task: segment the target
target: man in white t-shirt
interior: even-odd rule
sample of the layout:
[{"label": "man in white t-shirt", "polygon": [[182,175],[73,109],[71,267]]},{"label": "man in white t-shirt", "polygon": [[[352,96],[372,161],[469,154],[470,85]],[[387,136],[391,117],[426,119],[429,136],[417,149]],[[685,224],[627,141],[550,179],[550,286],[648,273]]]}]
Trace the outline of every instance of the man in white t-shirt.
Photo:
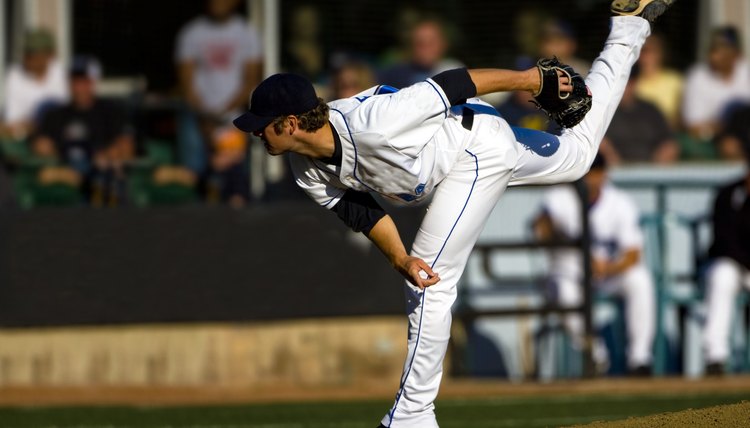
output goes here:
[{"label": "man in white t-shirt", "polygon": [[207,165],[207,149],[210,145],[209,139],[217,125],[227,124],[247,107],[248,96],[261,80],[263,47],[261,39],[255,28],[235,12],[239,4],[239,0],[208,0],[207,13],[187,23],[178,35],[175,56],[178,67],[180,85],[187,105],[187,110],[181,119],[179,136],[182,162],[196,173],[203,173]]},{"label": "man in white t-shirt", "polygon": [[703,140],[710,140],[721,129],[721,120],[727,109],[733,102],[745,102],[750,101],[750,64],[742,57],[741,40],[738,30],[733,27],[723,27],[715,30],[712,35],[707,62],[696,65],[688,72],[685,87],[690,89],[685,91],[683,102],[683,119],[691,135],[696,138]]},{"label": "man in white t-shirt", "polygon": [[[639,226],[639,214],[636,205],[626,194],[608,182],[605,161],[601,155],[597,155],[589,173],[583,178],[589,196],[588,209],[592,246],[592,271],[595,289],[600,293],[621,295],[625,299],[628,342],[628,365],[632,375],[648,375],[651,371],[652,346],[655,328],[655,298],[652,277],[642,261],[643,236]],[[545,195],[541,213],[535,222],[535,232],[541,240],[561,239],[577,239],[581,233],[580,199],[575,190],[570,186],[556,186]],[[572,307],[582,304],[583,292],[581,284],[583,277],[581,254],[577,249],[558,249],[550,252],[550,275],[555,297],[563,307]],[[576,341],[580,341],[583,330],[583,319],[578,315],[567,315],[566,325]],[[604,344],[599,340],[595,345],[594,356],[597,363],[604,366],[609,362]]]},{"label": "man in white t-shirt", "polygon": [[27,33],[24,40],[24,54],[22,63],[11,66],[4,82],[6,98],[4,102],[4,113],[0,122],[0,135],[8,135],[17,139],[25,138],[31,131],[34,123],[41,117],[41,110],[46,105],[60,105],[68,99],[68,85],[65,69],[55,58],[55,44],[52,36],[47,30],[35,30]]}]

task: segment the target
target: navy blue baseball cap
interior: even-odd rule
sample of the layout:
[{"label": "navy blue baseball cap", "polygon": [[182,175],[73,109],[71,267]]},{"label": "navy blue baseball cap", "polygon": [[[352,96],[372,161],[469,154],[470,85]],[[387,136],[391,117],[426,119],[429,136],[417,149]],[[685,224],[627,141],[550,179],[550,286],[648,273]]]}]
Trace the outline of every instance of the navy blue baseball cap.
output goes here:
[{"label": "navy blue baseball cap", "polygon": [[318,106],[319,101],[313,85],[305,78],[299,75],[287,73],[280,73],[269,77],[259,84],[252,94],[249,111],[232,121],[236,127],[244,132],[251,133],[263,130],[267,126],[277,117],[302,114],[312,110]]}]

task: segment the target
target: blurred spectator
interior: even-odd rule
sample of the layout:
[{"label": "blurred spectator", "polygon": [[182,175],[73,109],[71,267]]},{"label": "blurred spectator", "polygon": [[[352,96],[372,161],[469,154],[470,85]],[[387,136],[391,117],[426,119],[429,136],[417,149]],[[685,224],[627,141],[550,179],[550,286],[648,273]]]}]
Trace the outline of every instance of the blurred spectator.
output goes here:
[{"label": "blurred spectator", "polygon": [[746,105],[736,110],[731,116],[726,126],[717,140],[717,147],[720,155],[723,159],[732,160],[740,160],[744,159],[745,155],[743,147],[750,147],[750,105]]},{"label": "blurred spectator", "polygon": [[182,163],[201,176],[206,171],[210,141],[216,123],[228,123],[241,112],[248,102],[250,93],[260,81],[262,72],[262,43],[256,30],[235,12],[239,4],[238,0],[207,0],[207,15],[199,17],[186,24],[177,37],[176,60],[178,64],[180,83],[187,106],[181,117],[178,136]]},{"label": "blurred spectator", "polygon": [[207,15],[196,18],[187,24],[178,35],[176,58],[178,63],[180,83],[188,106],[181,115],[178,136],[182,163],[198,175],[206,178],[209,199],[227,201],[234,206],[240,206],[249,198],[246,142],[239,142],[231,130],[231,120],[239,114],[248,103],[250,93],[260,81],[262,76],[262,42],[256,30],[235,12],[239,4],[239,0],[207,0]]},{"label": "blurred spectator", "polygon": [[[650,373],[655,325],[655,296],[651,275],[642,261],[643,245],[643,236],[639,226],[639,214],[635,203],[624,193],[609,183],[604,158],[598,155],[589,173],[583,178],[588,194],[588,214],[590,221],[592,246],[591,251],[594,286],[599,293],[623,295],[625,301],[628,338],[628,365],[633,375],[645,375]],[[535,221],[535,233],[540,240],[569,240],[579,238],[581,233],[581,209],[579,197],[571,186],[555,186],[545,195],[541,215]],[[581,282],[583,277],[581,256],[577,249],[559,249],[550,252],[550,270],[554,298],[564,307],[574,307],[582,304],[583,296]],[[566,324],[577,343],[582,340],[583,321],[579,315],[567,315]],[[601,341],[597,341],[594,350],[595,361],[602,368],[607,366],[608,360],[606,349]]]},{"label": "blurred spectator", "polygon": [[396,14],[396,18],[388,21],[390,28],[390,33],[394,34],[396,40],[396,44],[388,49],[380,56],[380,66],[387,67],[408,61],[410,48],[412,31],[416,24],[420,22],[421,16],[419,10],[410,5],[402,5],[400,10]]},{"label": "blurred spectator", "polygon": [[683,79],[679,72],[665,68],[665,41],[660,35],[652,35],[647,40],[641,51],[639,62],[641,72],[637,82],[636,91],[639,98],[652,103],[659,108],[662,113],[667,119],[673,129],[678,129],[680,122],[680,103],[682,99]]},{"label": "blurred spectator", "polygon": [[4,115],[0,127],[0,136],[7,135],[17,139],[25,138],[31,130],[41,114],[44,107],[62,103],[68,99],[68,85],[64,68],[55,58],[55,42],[52,34],[45,30],[40,30],[29,31],[25,36],[23,48],[24,53],[22,63],[11,66],[6,77],[5,86]]},{"label": "blurred spectator", "polygon": [[725,27],[714,30],[711,40],[707,63],[695,65],[689,72],[686,81],[686,90],[684,95],[683,116],[685,124],[692,137],[705,142],[710,141],[721,128],[721,122],[727,110],[733,102],[750,100],[750,67],[747,62],[742,56],[740,36],[736,28],[730,27]]},{"label": "blurred spectator", "polygon": [[412,30],[410,37],[410,56],[407,61],[396,65],[383,71],[379,79],[380,83],[402,88],[406,87],[449,69],[459,68],[464,65],[454,59],[446,58],[449,46],[444,25],[441,21],[435,18],[426,18],[417,23]]},{"label": "blurred spectator", "polygon": [[[713,217],[714,241],[709,253],[714,261],[707,273],[706,283],[707,287],[706,298],[707,313],[704,335],[704,344],[706,359],[706,372],[710,375],[719,375],[724,373],[726,363],[730,355],[730,333],[736,298],[742,287],[750,290],[750,169],[744,178],[719,190],[714,206]],[[748,167],[750,168],[750,145],[745,139],[744,150]]]},{"label": "blurred spectator", "polygon": [[517,12],[512,21],[512,35],[519,55],[527,57],[531,61],[540,55],[540,48],[544,34],[542,30],[550,20],[547,11],[542,7],[526,4],[532,2],[524,2],[524,8]]},{"label": "blurred spectator", "polygon": [[[552,120],[532,102],[534,100],[532,94],[526,91],[513,91],[510,95],[503,103],[497,106],[497,110],[504,119],[512,126],[549,132],[559,134],[559,126]],[[516,70],[526,70],[534,66],[534,62],[526,57],[521,57],[517,59],[515,66]]]},{"label": "blurred spectator", "polygon": [[574,30],[570,24],[564,21],[558,20],[550,20],[544,27],[541,41],[540,52],[540,56],[546,58],[557,57],[564,63],[568,64],[584,77],[586,77],[591,67],[591,63],[576,57],[578,46]]},{"label": "blurred spectator", "polygon": [[330,96],[331,100],[347,98],[354,96],[375,85],[375,80],[372,71],[366,64],[359,62],[351,62],[341,65],[334,73],[331,81]]},{"label": "blurred spectator", "polygon": [[31,142],[33,153],[42,158],[61,162],[63,166],[44,168],[39,177],[42,184],[63,183],[76,186],[83,182],[87,185],[88,195],[95,206],[116,205],[124,196],[124,167],[134,157],[134,141],[124,111],[113,103],[97,98],[95,88],[101,72],[98,62],[90,58],[80,57],[74,60],[69,74],[71,101],[67,104],[51,109],[45,113]]},{"label": "blurred spectator", "polygon": [[212,145],[211,164],[212,173],[208,180],[208,202],[225,202],[234,208],[241,208],[246,204],[250,196],[249,173],[247,163],[247,139],[246,135],[233,126],[221,125],[217,124],[214,128],[211,138]]},{"label": "blurred spectator", "polygon": [[303,5],[292,9],[291,13],[288,40],[284,43],[283,63],[287,71],[303,75],[314,82],[320,81],[325,72],[325,56],[323,47],[320,41],[320,24],[321,20],[317,8],[312,5]]},{"label": "blurred spectator", "polygon": [[655,105],[641,99],[636,92],[636,86],[639,78],[640,68],[637,64],[632,70],[621,102],[614,116],[601,147],[601,152],[610,164],[616,165],[622,162],[653,162],[661,164],[672,163],[678,159],[680,149],[664,116]]}]

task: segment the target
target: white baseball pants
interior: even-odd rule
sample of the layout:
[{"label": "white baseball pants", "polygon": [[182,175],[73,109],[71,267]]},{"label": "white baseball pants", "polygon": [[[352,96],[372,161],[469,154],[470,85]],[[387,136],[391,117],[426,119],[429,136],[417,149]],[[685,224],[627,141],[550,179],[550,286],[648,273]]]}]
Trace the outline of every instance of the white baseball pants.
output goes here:
[{"label": "white baseball pants", "polygon": [[[620,275],[595,283],[596,289],[607,294],[622,296],[625,302],[625,313],[628,341],[628,364],[631,369],[651,364],[653,343],[655,332],[655,292],[652,276],[646,267],[642,265],[636,265]],[[583,290],[580,281],[561,278],[554,280],[560,305],[564,307],[571,307],[580,305],[583,301]],[[566,326],[576,342],[580,343],[584,332],[584,326],[582,316],[575,314],[568,314],[565,318]],[[608,363],[607,359],[606,348],[595,351],[595,357],[599,363]]]},{"label": "white baseball pants", "polygon": [[725,363],[730,354],[730,335],[731,323],[735,310],[735,299],[743,285],[750,290],[750,272],[734,260],[727,258],[720,258],[715,261],[707,273],[707,285],[706,304],[707,308],[706,323],[703,340],[706,359],[706,363]]},{"label": "white baseball pants", "polygon": [[441,281],[423,292],[407,283],[406,292],[409,325],[408,334],[408,351],[400,384],[393,407],[382,419],[381,424],[390,428],[438,428],[433,405],[441,382],[444,358],[449,340],[451,321],[451,308],[456,298],[456,287],[472,249],[494,207],[508,185],[561,183],[577,180],[588,171],[622,96],[632,66],[639,56],[641,47],[650,33],[650,23],[638,17],[614,17],[611,23],[611,31],[603,51],[594,63],[586,81],[593,94],[593,107],[580,124],[564,133],[559,139],[559,148],[552,154],[538,155],[519,143],[505,121],[491,115],[477,115],[469,138],[453,169],[434,192],[434,198],[421,225],[412,248],[412,255],[425,259],[441,277]]}]

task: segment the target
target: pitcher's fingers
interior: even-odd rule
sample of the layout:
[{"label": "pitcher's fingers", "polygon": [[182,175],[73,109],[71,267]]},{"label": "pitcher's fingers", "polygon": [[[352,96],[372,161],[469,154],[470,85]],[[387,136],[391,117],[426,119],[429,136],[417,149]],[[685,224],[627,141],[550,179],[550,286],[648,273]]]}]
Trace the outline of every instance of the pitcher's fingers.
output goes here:
[{"label": "pitcher's fingers", "polygon": [[436,276],[435,272],[432,269],[427,263],[420,259],[418,263],[419,267],[431,278]]},{"label": "pitcher's fingers", "polygon": [[440,277],[436,275],[427,279],[422,280],[422,283],[424,287],[427,287],[432,286],[436,284],[440,281]]}]

